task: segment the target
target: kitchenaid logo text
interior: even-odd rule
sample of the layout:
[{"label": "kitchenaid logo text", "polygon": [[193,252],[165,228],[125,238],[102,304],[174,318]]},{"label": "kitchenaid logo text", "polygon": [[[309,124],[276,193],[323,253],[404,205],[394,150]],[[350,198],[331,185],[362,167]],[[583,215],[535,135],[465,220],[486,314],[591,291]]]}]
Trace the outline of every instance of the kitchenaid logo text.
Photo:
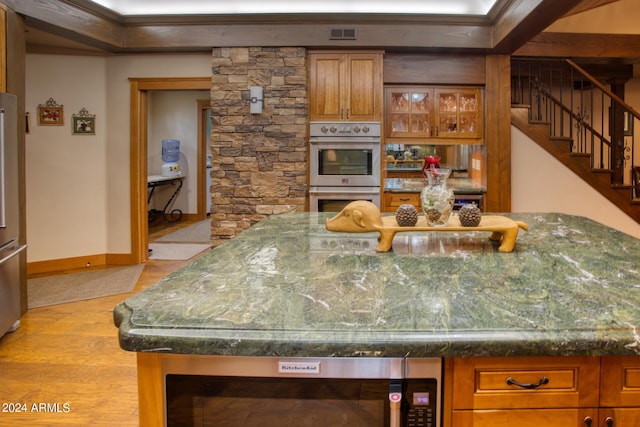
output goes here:
[{"label": "kitchenaid logo text", "polygon": [[320,374],[320,362],[284,362],[280,361],[278,371],[280,373],[293,373],[316,374]]}]

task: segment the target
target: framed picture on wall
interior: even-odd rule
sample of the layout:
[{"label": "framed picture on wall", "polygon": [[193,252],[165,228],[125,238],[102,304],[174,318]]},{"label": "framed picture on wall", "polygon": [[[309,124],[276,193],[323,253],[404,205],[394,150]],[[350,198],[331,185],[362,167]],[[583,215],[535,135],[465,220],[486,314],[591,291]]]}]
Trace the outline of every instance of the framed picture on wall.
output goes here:
[{"label": "framed picture on wall", "polygon": [[49,98],[44,104],[38,104],[38,125],[56,125],[60,126],[64,124],[64,117],[63,106],[57,103],[53,98]]},{"label": "framed picture on wall", "polygon": [[95,135],[95,115],[90,114],[86,108],[82,108],[77,114],[73,114],[72,119],[73,117],[72,132],[75,135]]}]

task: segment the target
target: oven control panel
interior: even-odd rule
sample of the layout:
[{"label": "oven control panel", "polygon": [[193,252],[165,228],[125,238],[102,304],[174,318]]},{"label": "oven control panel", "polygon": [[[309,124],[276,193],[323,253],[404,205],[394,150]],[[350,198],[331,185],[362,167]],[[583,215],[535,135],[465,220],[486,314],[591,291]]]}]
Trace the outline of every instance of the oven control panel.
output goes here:
[{"label": "oven control panel", "polygon": [[381,134],[381,129],[380,122],[310,122],[310,137],[379,137]]},{"label": "oven control panel", "polygon": [[438,424],[436,419],[438,412],[436,409],[437,405],[437,381],[434,379],[413,379],[407,381],[406,388],[404,395],[406,408],[404,412],[405,414],[405,427],[436,427]]}]

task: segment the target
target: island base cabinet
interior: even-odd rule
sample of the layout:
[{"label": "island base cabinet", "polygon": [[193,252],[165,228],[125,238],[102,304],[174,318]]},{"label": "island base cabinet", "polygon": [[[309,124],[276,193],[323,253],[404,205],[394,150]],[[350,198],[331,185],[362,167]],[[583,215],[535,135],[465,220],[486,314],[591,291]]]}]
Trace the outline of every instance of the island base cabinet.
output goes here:
[{"label": "island base cabinet", "polygon": [[544,409],[571,409],[599,407],[598,389],[600,377],[600,359],[596,357],[508,357],[499,358],[480,357],[453,359],[453,410]]},{"label": "island base cabinet", "polygon": [[599,425],[594,422],[593,427],[635,427],[640,426],[640,408],[616,408],[614,409],[601,409],[599,413]]},{"label": "island base cabinet", "polygon": [[596,357],[475,357],[470,358],[456,358],[445,366],[450,368],[452,391],[448,395],[451,400],[451,424],[444,427],[505,427],[509,426],[526,427],[596,427],[599,414],[598,390],[600,377],[600,359]]},{"label": "island base cabinet", "polygon": [[[591,409],[582,409],[532,409],[510,410],[487,410],[465,411],[454,411],[452,418],[452,426],[457,427],[567,427],[583,427],[587,426],[596,427],[598,423],[596,419],[598,412],[597,408]],[[592,420],[590,425],[588,420]]]},{"label": "island base cabinet", "polygon": [[568,357],[500,357],[454,358],[445,364],[447,382],[444,389],[451,388],[445,395],[445,427],[504,427],[508,426],[527,427],[566,427],[570,426],[589,427],[640,427],[640,356],[598,356]]},{"label": "island base cabinet", "polygon": [[582,408],[580,409],[538,409],[516,410],[497,410],[453,411],[451,426],[458,427],[569,427],[575,426],[582,427],[640,427],[640,409],[632,408],[601,409],[595,408]]},{"label": "island base cabinet", "polygon": [[640,356],[609,356],[602,357],[601,368],[600,393],[600,407],[599,426],[610,427],[633,427],[640,426]]}]

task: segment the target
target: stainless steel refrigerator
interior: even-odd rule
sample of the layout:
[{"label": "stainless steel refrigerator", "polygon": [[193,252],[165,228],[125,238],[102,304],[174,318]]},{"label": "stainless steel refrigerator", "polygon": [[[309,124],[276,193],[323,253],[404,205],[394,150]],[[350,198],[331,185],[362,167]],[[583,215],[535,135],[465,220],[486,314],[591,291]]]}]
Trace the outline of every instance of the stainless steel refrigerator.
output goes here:
[{"label": "stainless steel refrigerator", "polygon": [[15,95],[0,93],[0,337],[6,333],[14,330],[19,326],[20,310],[20,284],[19,253],[25,250],[26,245],[19,245],[19,239],[18,156],[18,128],[17,101]]}]

